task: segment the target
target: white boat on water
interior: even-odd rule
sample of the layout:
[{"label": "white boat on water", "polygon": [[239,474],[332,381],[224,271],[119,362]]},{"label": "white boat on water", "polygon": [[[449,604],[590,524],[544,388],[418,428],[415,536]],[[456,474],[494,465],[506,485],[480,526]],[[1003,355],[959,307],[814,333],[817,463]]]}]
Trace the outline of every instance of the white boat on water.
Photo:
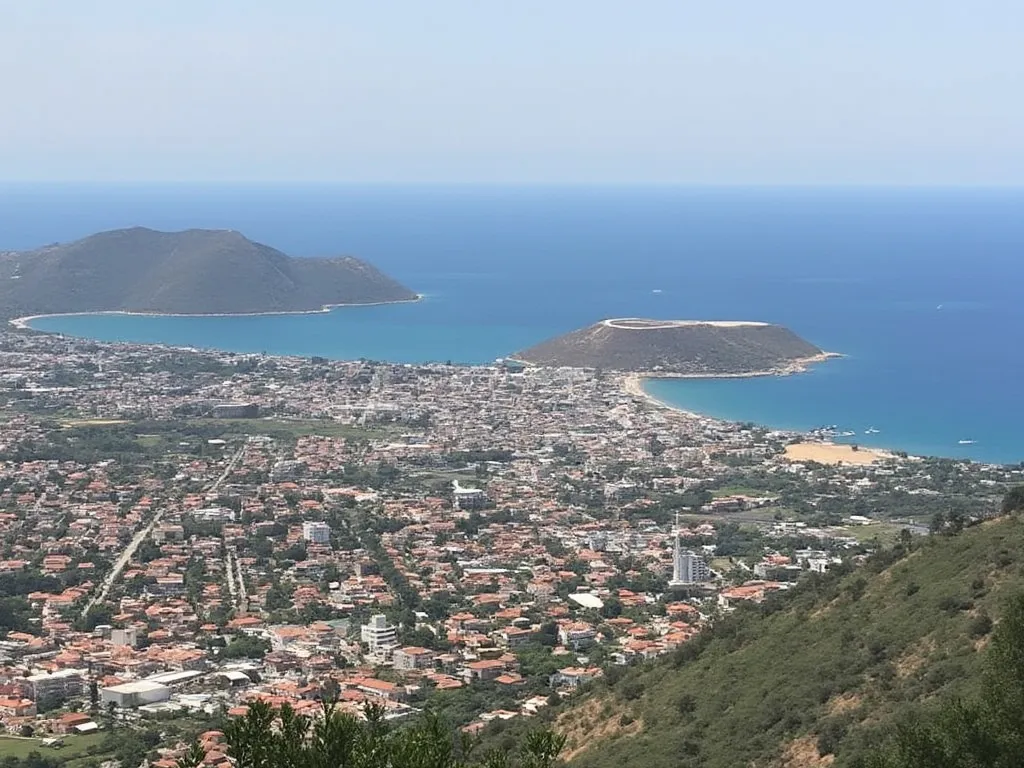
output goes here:
[{"label": "white boat on water", "polygon": [[959,446],[960,445],[971,445],[976,443],[976,441],[972,439],[963,439],[958,441]]},{"label": "white boat on water", "polygon": [[876,434],[880,432],[881,431],[873,427],[871,427],[866,430],[865,429],[865,434]]}]

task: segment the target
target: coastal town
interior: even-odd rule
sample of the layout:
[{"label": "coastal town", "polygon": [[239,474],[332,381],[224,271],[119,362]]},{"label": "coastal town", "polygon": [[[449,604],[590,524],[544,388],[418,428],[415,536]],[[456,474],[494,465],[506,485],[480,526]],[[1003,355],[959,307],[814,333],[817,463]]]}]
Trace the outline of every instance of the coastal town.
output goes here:
[{"label": "coastal town", "polygon": [[359,716],[371,702],[395,720],[429,709],[471,735],[512,719],[537,717],[615,670],[669,653],[742,604],[762,602],[817,573],[853,567],[874,549],[992,515],[1008,487],[1024,482],[1023,468],[911,456],[714,419],[665,407],[646,396],[638,377],[591,369],[533,367],[505,359],[488,366],[413,365],[256,355],[79,340],[21,330],[0,331],[0,667],[0,755],[71,755],[80,767],[110,762],[171,768],[190,740],[199,739],[211,766],[229,765],[223,746],[224,721],[257,699],[312,714],[328,699]]}]

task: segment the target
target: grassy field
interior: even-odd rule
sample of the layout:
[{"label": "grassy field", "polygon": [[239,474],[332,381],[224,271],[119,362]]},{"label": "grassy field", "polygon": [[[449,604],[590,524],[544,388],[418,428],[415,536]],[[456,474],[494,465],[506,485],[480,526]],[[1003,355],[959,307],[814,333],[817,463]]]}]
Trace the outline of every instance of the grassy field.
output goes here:
[{"label": "grassy field", "polygon": [[42,746],[39,738],[29,738],[25,739],[6,736],[0,736],[0,759],[8,757],[25,758],[32,752],[36,752],[48,758],[59,758],[67,765],[73,767],[79,758],[89,757],[93,759],[100,756],[99,752],[91,757],[88,752],[91,748],[100,749],[107,734],[95,733],[84,735],[71,735],[64,737],[64,746],[59,748]]},{"label": "grassy field", "polygon": [[62,426],[66,428],[93,426],[109,426],[130,423],[126,420],[122,419],[73,419],[63,423]]},{"label": "grassy field", "polygon": [[777,507],[765,507],[767,508],[754,509],[737,512],[707,513],[680,513],[680,520],[684,522],[703,522],[720,523],[733,522],[742,526],[746,525],[767,524],[773,522],[775,514],[781,512],[784,519],[788,516],[789,512]]},{"label": "grassy field", "polygon": [[327,437],[367,439],[384,439],[400,433],[399,429],[386,426],[365,427],[349,425],[327,420],[266,418],[262,419],[211,419],[196,418],[181,420],[150,420],[138,422],[93,419],[79,420],[67,420],[62,424],[67,431],[79,433],[94,433],[98,430],[106,434],[119,434],[138,443],[142,449],[174,450],[179,440],[220,438],[224,439],[239,438],[251,435],[264,435],[281,440],[291,440],[310,435],[321,435]]},{"label": "grassy field", "polygon": [[386,426],[372,427],[354,426],[327,420],[301,419],[255,419],[193,419],[186,423],[205,432],[215,429],[222,431],[224,436],[261,434],[280,439],[291,439],[311,435],[342,438],[382,439],[398,434],[400,430]]},{"label": "grassy field", "polygon": [[413,477],[422,482],[431,482],[438,481],[449,482],[456,480],[471,486],[475,483],[481,482],[473,470],[464,470],[460,471],[456,470],[447,471],[431,469],[431,470],[410,473],[410,477]]},{"label": "grassy field", "polygon": [[757,497],[768,495],[765,491],[738,485],[736,486],[729,486],[712,491],[712,496],[717,499],[739,495]]},{"label": "grassy field", "polygon": [[842,535],[850,536],[862,543],[869,542],[876,538],[885,546],[892,546],[898,539],[900,532],[907,526],[894,523],[877,522],[869,525],[834,526],[833,529]]}]

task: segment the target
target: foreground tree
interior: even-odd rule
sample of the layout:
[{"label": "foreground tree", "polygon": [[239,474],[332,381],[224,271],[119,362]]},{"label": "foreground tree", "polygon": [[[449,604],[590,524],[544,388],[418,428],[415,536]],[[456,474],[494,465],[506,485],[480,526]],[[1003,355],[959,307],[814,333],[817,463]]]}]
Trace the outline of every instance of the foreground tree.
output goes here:
[{"label": "foreground tree", "polygon": [[1024,511],[1024,484],[1011,489],[1005,494],[1002,505],[1002,514],[1011,514]]},{"label": "foreground tree", "polygon": [[[411,725],[393,728],[385,721],[383,707],[370,705],[365,709],[365,720],[343,711],[330,702],[325,703],[319,716],[313,718],[298,714],[287,704],[277,711],[262,701],[249,705],[247,715],[233,719],[225,730],[227,753],[238,768],[553,768],[565,743],[565,738],[547,730],[529,733],[516,756],[500,751],[489,752],[478,760],[470,759],[471,743],[462,733],[457,736],[435,716],[425,715]],[[204,756],[201,749],[194,745],[178,762],[178,768],[200,768]]]}]

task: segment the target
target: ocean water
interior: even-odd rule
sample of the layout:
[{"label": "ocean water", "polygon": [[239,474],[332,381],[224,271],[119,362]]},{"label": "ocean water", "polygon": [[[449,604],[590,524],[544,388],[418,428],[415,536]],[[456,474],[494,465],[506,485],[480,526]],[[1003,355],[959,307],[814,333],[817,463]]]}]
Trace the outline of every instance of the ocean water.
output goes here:
[{"label": "ocean water", "polygon": [[820,346],[847,356],[793,377],[738,380],[649,381],[647,390],[668,403],[717,416],[800,430],[831,423],[858,433],[852,440],[863,445],[1000,462],[1024,461],[1024,301],[1024,189],[870,189],[718,188],[222,186],[18,186],[0,186],[0,249],[28,248],[120,226],[232,228],[293,255],[312,257],[348,253],[366,259],[427,297],[418,304],[336,309],[322,314],[251,317],[148,317],[105,315],[44,318],[32,324],[42,330],[106,340],[158,342],[242,351],[401,361],[487,362],[556,334],[611,316],[761,320],[781,323]]}]

